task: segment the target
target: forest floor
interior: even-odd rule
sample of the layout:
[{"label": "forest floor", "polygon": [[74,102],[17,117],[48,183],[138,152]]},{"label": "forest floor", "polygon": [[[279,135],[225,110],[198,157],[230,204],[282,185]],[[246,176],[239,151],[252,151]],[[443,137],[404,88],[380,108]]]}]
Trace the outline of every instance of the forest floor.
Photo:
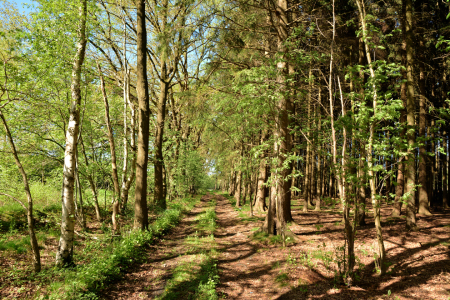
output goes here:
[{"label": "forest floor", "polygon": [[[343,261],[343,233],[342,216],[336,206],[323,207],[321,211],[302,212],[303,199],[294,199],[292,210],[294,221],[289,228],[298,236],[300,241],[289,243],[283,248],[278,237],[269,237],[258,231],[264,221],[264,213],[251,216],[248,205],[241,208],[235,208],[230,200],[223,196],[206,195],[176,229],[148,251],[147,263],[132,267],[122,280],[111,285],[102,292],[102,299],[215,299],[211,294],[199,293],[208,279],[216,281],[214,273],[218,272],[218,283],[215,289],[219,299],[446,299],[450,299],[450,219],[448,214],[436,212],[430,217],[418,216],[419,232],[404,232],[405,218],[394,219],[389,217],[389,208],[382,207],[383,233],[389,266],[388,274],[379,277],[374,264],[374,224],[370,212],[366,219],[367,225],[359,228],[356,238],[355,247],[357,258],[358,280],[350,287],[343,285],[338,278],[338,270]],[[213,204],[215,198],[216,227],[213,236],[204,233],[198,225],[200,215]]]},{"label": "forest floor", "polygon": [[[292,214],[294,221],[289,227],[299,240],[282,247],[279,236],[266,236],[258,230],[264,222],[265,213],[256,213],[251,217],[249,204],[239,208],[234,207],[234,199],[220,195],[206,194],[198,203],[181,221],[175,228],[148,247],[140,264],[131,264],[121,279],[113,282],[98,293],[101,299],[216,299],[327,299],[450,299],[450,211],[440,212],[435,211],[428,217],[417,215],[419,230],[415,232],[405,232],[405,218],[389,218],[389,207],[382,206],[382,225],[389,268],[386,275],[379,277],[374,264],[375,249],[374,245],[375,231],[370,204],[366,219],[367,225],[358,228],[355,245],[358,278],[351,287],[345,286],[339,278],[339,271],[344,262],[344,245],[342,216],[339,207],[326,203],[319,212],[311,210],[306,213],[302,211],[303,199],[292,199]],[[30,281],[18,274],[24,264],[29,266],[29,255],[24,253],[19,256],[0,256],[0,270],[3,275],[0,279],[0,299],[26,298],[34,299],[40,287],[45,290],[46,282]],[[50,249],[58,245],[56,238],[46,240],[45,247]],[[52,252],[44,260],[54,258]]]},{"label": "forest floor", "polygon": [[207,195],[202,197],[199,203],[190,211],[172,231],[157,242],[149,246],[145,263],[132,266],[120,281],[115,282],[100,292],[100,299],[201,299],[210,299],[208,292],[214,293],[214,282],[211,286],[211,281],[215,280],[217,271],[215,263],[216,252],[214,239],[215,219],[214,209],[215,203],[213,195]]}]

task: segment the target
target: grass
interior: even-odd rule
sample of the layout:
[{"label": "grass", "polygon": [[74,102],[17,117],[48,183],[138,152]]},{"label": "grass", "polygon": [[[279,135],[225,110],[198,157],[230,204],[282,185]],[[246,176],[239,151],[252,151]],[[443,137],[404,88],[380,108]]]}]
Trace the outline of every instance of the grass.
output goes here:
[{"label": "grass", "polygon": [[182,216],[183,211],[192,209],[195,203],[191,200],[186,199],[179,202],[169,204],[169,208],[156,219],[154,223],[150,225],[148,231],[130,231],[119,240],[112,241],[109,246],[104,246],[101,242],[95,241],[89,241],[81,256],[86,255],[95,256],[96,259],[72,269],[66,269],[59,282],[55,281],[50,286],[51,293],[49,299],[95,299],[96,295],[96,291],[103,287],[109,282],[122,276],[122,271],[128,267],[132,263],[139,262],[143,257],[142,253],[146,250],[144,246],[152,243],[155,236],[161,236],[176,225]]},{"label": "grass", "polygon": [[216,203],[213,199],[209,204],[210,207],[207,209],[197,217],[196,222],[197,220],[196,228],[206,233],[211,234],[215,231],[217,225],[216,224],[215,219],[216,221],[216,216],[214,208],[216,205]]},{"label": "grass", "polygon": [[328,269],[330,269],[330,265],[332,261],[333,262],[335,256],[333,252],[331,251],[326,251],[322,249],[314,251],[311,253],[313,258],[319,260],[323,262],[324,266]]},{"label": "grass", "polygon": [[[218,299],[215,289],[219,279],[216,259],[218,254],[215,247],[213,231],[217,228],[215,211],[216,201],[211,201],[208,208],[196,218],[196,224],[195,226],[198,230],[195,234],[186,238],[184,242],[189,249],[181,259],[185,260],[174,269],[172,278],[168,280],[162,295],[157,298],[161,300],[182,299],[189,299],[212,300]],[[199,233],[210,234],[206,236],[199,236]]]},{"label": "grass", "polygon": [[281,287],[285,286],[289,283],[287,283],[289,280],[289,276],[285,273],[281,273],[277,275],[275,279],[275,282],[279,283]]},{"label": "grass", "polygon": [[[96,235],[97,240],[89,239],[82,241],[78,238],[75,244],[74,260],[78,265],[73,268],[60,269],[43,265],[43,271],[37,274],[32,273],[28,262],[19,261],[7,270],[0,270],[0,276],[6,279],[6,283],[19,287],[28,282],[35,282],[44,288],[39,289],[34,298],[44,297],[48,299],[96,299],[96,292],[112,280],[122,277],[122,271],[132,264],[140,261],[143,257],[144,246],[153,242],[154,237],[162,235],[175,226],[181,218],[184,211],[191,209],[199,198],[194,199],[184,199],[175,203],[169,203],[169,208],[161,214],[157,218],[150,226],[149,231],[142,232],[132,231],[130,226],[123,226],[121,238],[112,240],[109,235]],[[30,251],[29,236],[23,236],[23,228],[17,229],[16,225],[12,224],[6,233],[0,235],[0,251],[7,253],[25,253]],[[43,245],[48,238],[58,238],[60,233],[56,222],[52,221],[60,213],[54,205],[48,205],[41,210],[49,212],[47,218],[49,222],[45,226],[39,223],[37,227],[37,237],[39,245]],[[55,253],[49,253],[53,258]]]},{"label": "grass", "polygon": [[264,232],[260,231],[256,231],[251,237],[252,240],[263,244],[270,245],[281,244],[282,240],[281,236],[275,235],[270,235]]},{"label": "grass", "polygon": [[22,254],[27,252],[31,249],[30,242],[30,237],[28,236],[21,237],[20,239],[14,240],[8,240],[8,236],[0,238],[0,251],[13,251],[18,254]]}]

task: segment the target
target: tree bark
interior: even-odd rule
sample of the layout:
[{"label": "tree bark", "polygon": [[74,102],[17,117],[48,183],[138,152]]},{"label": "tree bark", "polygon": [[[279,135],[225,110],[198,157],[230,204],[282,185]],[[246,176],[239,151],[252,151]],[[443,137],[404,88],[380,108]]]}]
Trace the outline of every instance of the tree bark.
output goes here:
[{"label": "tree bark", "polygon": [[29,233],[31,246],[33,254],[33,263],[34,271],[37,273],[41,271],[41,266],[40,253],[37,240],[35,233],[34,227],[33,210],[33,201],[26,172],[25,171],[21,163],[17,152],[15,146],[15,145],[5,117],[0,109],[0,117],[2,120],[11,149],[15,162],[16,166],[17,166],[22,177],[24,188],[27,198],[28,204],[28,208],[20,201],[8,195],[2,194],[12,198],[21,204],[25,209],[27,213],[28,231]]},{"label": "tree bark", "polygon": [[147,175],[148,155],[149,133],[149,118],[150,114],[149,105],[149,97],[147,75],[147,62],[146,53],[147,37],[145,21],[145,0],[136,0],[137,10],[137,87],[136,87],[138,98],[139,107],[138,112],[138,144],[136,164],[136,176],[135,199],[135,211],[134,228],[141,230],[147,229],[148,225],[147,190]]},{"label": "tree bark", "polygon": [[309,90],[308,96],[307,111],[307,135],[306,133],[307,139],[306,155],[305,172],[304,200],[303,212],[308,212],[308,206],[311,201],[312,193],[311,183],[312,179],[311,173],[312,167],[312,152],[311,147],[312,149],[311,134],[311,120],[312,92],[311,79],[312,81],[312,71],[310,66],[309,71],[309,82],[308,86]]},{"label": "tree bark", "polygon": [[[317,152],[318,157],[317,172],[317,186],[315,202],[315,211],[320,211],[321,200],[322,194],[323,177],[322,176],[322,167],[321,163],[322,159],[321,151],[322,151],[320,142],[318,143]],[[317,119],[318,125],[318,132],[321,133],[321,116],[320,105],[316,108],[318,111],[318,121]],[[320,104],[321,102],[321,88],[319,87],[318,96],[318,100]]]},{"label": "tree bark", "polygon": [[236,177],[236,185],[235,190],[234,197],[236,201],[236,207],[240,207],[241,205],[241,198],[242,180],[242,172],[243,171],[239,170]]},{"label": "tree bark", "polygon": [[99,65],[97,61],[97,66],[99,73],[101,90],[104,102],[105,108],[105,120],[107,129],[107,133],[110,147],[111,158],[112,176],[114,188],[115,195],[117,195],[117,199],[114,199],[113,206],[112,220],[113,228],[113,233],[116,233],[118,230],[118,223],[116,218],[119,213],[120,197],[120,190],[118,174],[117,170],[116,153],[115,146],[114,135],[110,119],[109,108],[109,104],[105,88],[105,85],[100,65]]},{"label": "tree bark", "polygon": [[[135,112],[135,108],[133,104],[129,101],[129,105],[131,109],[131,114],[130,125],[131,129],[130,138],[130,146],[133,152],[133,157],[131,163],[129,176],[125,178],[122,178],[126,181],[122,181],[122,185],[121,194],[122,204],[121,211],[125,211],[127,206],[129,191],[134,180],[136,171],[136,158],[137,160],[136,151],[135,126],[135,118],[136,120]],[[128,147],[125,144],[124,147]],[[126,142],[126,138],[124,142]]]},{"label": "tree bark", "polygon": [[72,72],[72,80],[71,87],[72,101],[70,109],[70,114],[68,126],[66,134],[66,144],[64,157],[62,209],[61,226],[61,235],[58,248],[56,255],[56,264],[59,266],[68,266],[73,264],[74,220],[75,222],[74,199],[74,188],[77,148],[80,120],[81,90],[81,69],[84,61],[87,41],[85,33],[86,29],[87,5],[87,0],[80,1],[78,32],[77,51],[73,61]]},{"label": "tree bark", "polygon": [[[371,121],[370,124],[369,135],[369,139],[366,156],[368,168],[369,183],[371,191],[371,197],[374,215],[374,219],[376,231],[376,240],[378,244],[378,265],[380,269],[380,274],[384,275],[387,269],[385,261],[386,259],[386,255],[382,233],[380,209],[381,204],[379,199],[376,196],[375,175],[373,169],[374,165],[373,160],[373,147],[375,131],[375,121]],[[375,74],[372,63],[369,46],[367,42],[367,36],[366,15],[364,1],[356,0],[360,16],[363,34],[363,40],[365,48],[367,62],[369,66],[370,74],[372,81],[373,97],[372,101],[373,115],[377,114],[377,90],[375,80]]]},{"label": "tree bark", "polygon": [[443,174],[442,178],[443,184],[443,199],[442,204],[445,209],[449,207],[448,202],[448,173],[448,143],[447,132],[444,131],[443,134],[444,151],[446,154],[442,156],[442,162]]},{"label": "tree bark", "polygon": [[[419,136],[422,140],[419,149],[419,158],[418,183],[420,186],[418,187],[419,207],[419,214],[428,216],[432,215],[429,210],[429,198],[427,186],[428,186],[427,162],[428,156],[426,153],[426,107],[425,84],[425,68],[423,62],[419,62],[419,96],[420,100],[419,123]],[[423,40],[420,41],[421,49],[425,50],[423,44]]]},{"label": "tree bark", "polygon": [[169,85],[166,81],[166,65],[165,61],[161,61],[161,78],[160,89],[161,87],[160,95],[157,107],[157,120],[155,138],[155,145],[154,143],[155,151],[154,165],[155,175],[154,204],[158,207],[162,209],[166,209],[166,200],[164,196],[164,182],[163,177],[164,159],[162,151],[164,130],[165,116],[167,96]]},{"label": "tree bark", "polygon": [[413,47],[414,43],[413,28],[413,15],[412,0],[402,0],[402,5],[404,12],[404,16],[403,21],[405,25],[406,55],[407,85],[407,103],[406,107],[407,115],[407,130],[406,134],[408,142],[408,153],[406,159],[406,173],[405,194],[407,194],[406,203],[406,230],[416,230],[417,226],[416,223],[415,208],[415,186],[416,182],[414,149],[415,139],[415,121],[414,116],[415,112],[414,85],[413,69],[414,59],[414,51]]},{"label": "tree bark", "polygon": [[266,161],[264,157],[262,157],[260,161],[259,174],[258,179],[257,177],[258,183],[258,187],[256,200],[255,205],[255,209],[260,212],[265,211],[266,207],[265,196],[266,198],[265,188],[264,184],[266,183],[267,179]]},{"label": "tree bark", "polygon": [[[94,207],[96,214],[97,221],[101,222],[102,220],[100,209],[98,201],[98,194],[97,190],[92,174],[87,174],[87,178],[90,186],[94,201]],[[89,162],[86,153],[82,137],[82,135],[80,135],[80,142],[82,151],[86,166],[88,167],[89,166]]]}]

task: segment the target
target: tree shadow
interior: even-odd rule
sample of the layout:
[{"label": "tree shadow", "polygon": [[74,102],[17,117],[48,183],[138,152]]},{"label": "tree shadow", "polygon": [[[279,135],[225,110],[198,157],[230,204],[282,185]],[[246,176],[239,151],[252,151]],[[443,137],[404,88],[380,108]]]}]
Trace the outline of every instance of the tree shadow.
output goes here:
[{"label": "tree shadow", "polygon": [[[446,272],[450,272],[450,250],[447,246],[438,253],[433,254],[434,257],[445,253],[448,259],[419,264],[425,257],[421,256],[395,266],[389,273],[383,276],[378,276],[374,275],[375,263],[367,264],[362,271],[362,279],[355,282],[355,286],[350,288],[346,286],[338,284],[335,278],[327,278],[323,281],[312,284],[304,284],[293,288],[276,299],[307,299],[311,298],[318,299],[377,299],[384,296],[385,298],[389,294],[393,296],[398,295],[411,287],[416,287],[420,289],[420,284],[425,284],[434,277]],[[425,244],[420,247],[412,249],[408,249],[394,256],[388,256],[388,261],[401,261],[403,257],[412,257],[420,252],[436,246],[440,244],[449,242],[450,238],[446,238],[435,242]],[[423,294],[415,296],[408,293],[408,299],[426,299]],[[441,291],[436,293],[443,293],[440,297],[445,298],[450,296],[450,291]]]}]

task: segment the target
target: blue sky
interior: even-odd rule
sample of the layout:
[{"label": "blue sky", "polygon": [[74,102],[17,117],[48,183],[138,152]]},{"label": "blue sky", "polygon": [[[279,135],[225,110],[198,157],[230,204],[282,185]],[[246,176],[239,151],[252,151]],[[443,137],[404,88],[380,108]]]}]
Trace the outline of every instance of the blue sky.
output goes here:
[{"label": "blue sky", "polygon": [[30,12],[30,10],[23,4],[33,4],[33,0],[15,0],[10,2],[16,3],[15,4],[15,5],[21,13],[25,14]]}]

